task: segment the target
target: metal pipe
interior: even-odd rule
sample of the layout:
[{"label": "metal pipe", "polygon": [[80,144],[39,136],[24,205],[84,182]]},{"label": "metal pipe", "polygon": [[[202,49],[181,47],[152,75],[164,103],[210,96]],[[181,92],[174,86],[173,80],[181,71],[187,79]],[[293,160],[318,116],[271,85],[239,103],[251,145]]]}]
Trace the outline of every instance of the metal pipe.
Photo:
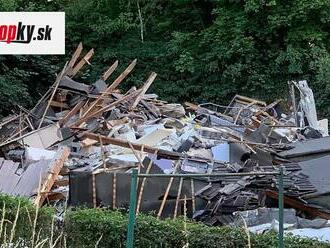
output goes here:
[{"label": "metal pipe", "polygon": [[129,216],[127,232],[126,248],[133,248],[134,246],[134,230],[136,215],[135,210],[136,206],[137,190],[137,182],[138,176],[137,178],[138,172],[137,168],[132,170],[131,179],[130,199],[129,206]]},{"label": "metal pipe", "polygon": [[222,173],[204,174],[139,174],[136,176],[141,177],[185,177],[216,177],[227,176],[229,177],[242,176],[261,175],[259,176],[266,175],[279,175],[279,172],[259,172],[251,173],[247,172],[243,172],[241,173]]},{"label": "metal pipe", "polygon": [[281,166],[279,170],[279,196],[278,200],[279,208],[279,224],[278,243],[279,241],[278,246],[280,248],[284,248],[284,239],[283,241],[284,235],[284,205],[283,180],[283,167]]}]

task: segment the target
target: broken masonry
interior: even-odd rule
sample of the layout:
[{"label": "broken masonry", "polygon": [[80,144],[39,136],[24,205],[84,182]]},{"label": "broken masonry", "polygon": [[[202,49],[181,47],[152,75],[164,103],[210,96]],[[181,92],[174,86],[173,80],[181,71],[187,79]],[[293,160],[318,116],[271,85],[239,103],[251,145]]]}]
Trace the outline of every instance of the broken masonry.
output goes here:
[{"label": "broken masonry", "polygon": [[[296,210],[300,217],[330,219],[328,194],[330,186],[329,179],[330,144],[327,119],[318,120],[313,93],[305,81],[289,82],[289,101],[277,100],[271,103],[239,95],[235,96],[227,106],[210,103],[201,104],[185,103],[186,109],[181,105],[160,100],[156,94],[148,93],[150,87],[158,75],[152,71],[142,86],[132,88],[124,93],[119,87],[133,71],[137,63],[136,58],[121,72],[116,71],[119,62],[115,61],[93,84],[83,84],[74,79],[82,68],[88,66],[94,53],[93,49],[81,56],[83,47],[80,43],[71,59],[65,65],[53,84],[32,110],[17,105],[15,114],[2,119],[0,133],[0,191],[7,194],[29,197],[38,206],[68,201],[73,206],[105,207],[115,209],[126,209],[129,204],[130,173],[133,168],[138,168],[139,172],[147,174],[203,173],[206,177],[189,179],[171,178],[140,178],[138,185],[137,212],[156,212],[159,217],[175,217],[183,213],[184,199],[187,199],[188,215],[193,218],[211,225],[222,225],[231,224],[237,220],[237,213],[252,213],[264,208],[271,209],[277,206],[277,178],[272,175],[239,176],[238,172],[276,172],[281,165],[285,168],[284,183],[285,206]],[[233,173],[234,177],[207,177],[213,173]]]}]

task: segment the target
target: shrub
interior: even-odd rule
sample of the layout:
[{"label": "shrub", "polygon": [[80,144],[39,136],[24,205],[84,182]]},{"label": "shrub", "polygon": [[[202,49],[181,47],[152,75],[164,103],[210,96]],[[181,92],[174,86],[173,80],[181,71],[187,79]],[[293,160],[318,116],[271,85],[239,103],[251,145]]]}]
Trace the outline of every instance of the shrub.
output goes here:
[{"label": "shrub", "polygon": [[[135,230],[135,236],[134,247],[140,247],[144,248],[151,247],[183,247],[188,243],[190,248],[194,247],[211,248],[221,247],[225,248],[248,247],[248,238],[245,231],[239,228],[223,227],[210,227],[202,224],[191,222],[186,223],[181,219],[172,220],[168,219],[164,220],[159,220],[153,216],[140,214],[137,218]],[[112,211],[97,209],[83,209],[75,211],[70,210],[66,216],[66,225],[67,243],[69,247],[95,247],[96,243],[100,247],[125,247],[125,243],[127,227],[127,214],[116,211]],[[285,247],[296,248],[310,248],[311,246],[323,248],[330,247],[330,244],[320,242],[316,240],[290,236],[285,237]],[[270,248],[277,247],[277,233],[268,233],[261,235],[251,234],[251,246],[254,248]]]},{"label": "shrub", "polygon": [[[64,232],[67,241],[62,240],[62,245],[57,247],[77,247],[81,248],[98,247],[125,247],[127,226],[128,222],[127,214],[119,211],[111,211],[103,209],[84,209],[70,210],[66,213],[64,230],[56,230],[52,237],[52,220],[55,212],[54,208],[48,207],[39,208],[36,223],[36,227],[34,229],[34,222],[36,214],[36,207],[27,199],[0,195],[1,237],[1,244],[7,243],[16,243],[23,240],[25,247],[54,247],[54,240],[58,237],[62,237],[57,232]],[[137,218],[135,229],[135,234],[134,247],[149,248],[185,247],[194,248],[233,248],[248,247],[248,237],[245,230],[239,228],[223,227],[210,227],[203,224],[189,221],[187,222],[180,218],[173,220],[172,219],[160,220],[151,215],[140,214]],[[290,248],[310,248],[311,246],[321,248],[330,247],[330,244],[311,239],[301,238],[288,235],[285,239],[285,247]],[[261,235],[250,234],[251,247],[256,248],[270,248],[277,247],[277,233],[268,233]],[[32,236],[34,241],[35,246],[31,245]]]}]

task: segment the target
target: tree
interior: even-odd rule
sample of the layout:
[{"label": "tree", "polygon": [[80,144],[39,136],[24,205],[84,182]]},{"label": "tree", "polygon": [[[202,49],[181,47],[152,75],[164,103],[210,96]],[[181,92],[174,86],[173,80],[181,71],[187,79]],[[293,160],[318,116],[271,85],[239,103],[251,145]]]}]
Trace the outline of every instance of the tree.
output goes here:
[{"label": "tree", "polygon": [[[78,43],[82,41],[86,50],[94,47],[95,51],[91,66],[79,73],[77,80],[86,83],[93,83],[106,68],[118,59],[120,65],[112,79],[135,58],[139,60],[134,72],[124,81],[123,88],[127,89],[133,85],[141,85],[151,71],[156,71],[158,76],[151,90],[160,95],[163,99],[180,102],[184,101],[201,102],[212,101],[219,104],[227,103],[237,93],[270,101],[280,97],[284,98],[287,91],[287,80],[307,79],[314,91],[320,112],[324,115],[328,113],[330,94],[329,82],[330,76],[329,64],[330,60],[329,47],[330,0],[294,0],[290,1],[278,0],[170,0],[166,1],[128,0],[75,0],[31,1],[15,0],[7,1],[1,0],[0,7],[7,10],[60,10],[66,12],[66,56],[9,56],[1,57],[2,68],[1,81],[3,85],[10,80],[15,84],[15,90],[10,90],[11,85],[0,89],[0,94],[7,90],[14,102],[21,103],[20,92],[30,93],[30,97],[25,104],[36,101],[40,96],[34,93],[36,87],[39,94],[54,81],[54,75],[70,56]],[[143,41],[140,37],[143,29]],[[5,101],[8,96],[2,94]]]}]

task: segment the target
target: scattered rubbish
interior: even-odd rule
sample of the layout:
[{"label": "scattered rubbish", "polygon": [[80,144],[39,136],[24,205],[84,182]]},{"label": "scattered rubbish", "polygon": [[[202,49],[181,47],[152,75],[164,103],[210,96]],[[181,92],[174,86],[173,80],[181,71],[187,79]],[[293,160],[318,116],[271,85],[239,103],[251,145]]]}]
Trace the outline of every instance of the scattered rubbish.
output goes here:
[{"label": "scattered rubbish", "polygon": [[[68,148],[61,147],[55,154],[55,152],[50,156],[51,152],[39,150],[48,156],[46,157],[41,157],[37,160],[32,160],[28,158],[20,164],[20,163],[15,162],[1,158],[0,181],[0,190],[4,193],[16,196],[25,196],[30,198],[34,198],[34,202],[38,205],[41,206],[54,184],[57,177],[70,153]],[[27,148],[26,152],[31,157],[31,148]]]},{"label": "scattered rubbish", "polygon": [[[280,166],[284,168],[284,200],[286,206],[293,208],[286,211],[297,227],[297,217],[330,219],[328,195],[330,174],[326,172],[330,153],[327,120],[318,121],[313,93],[306,81],[290,82],[291,99],[287,102],[282,99],[269,103],[237,94],[227,106],[210,103],[199,104],[185,103],[186,108],[180,104],[160,100],[157,95],[148,92],[158,74],[152,72],[141,87],[133,87],[126,92],[120,90],[120,84],[130,75],[137,63],[136,58],[122,72],[115,76],[118,61],[114,62],[95,82],[88,85],[72,79],[88,63],[95,51],[90,51],[78,61],[83,48],[81,43],[70,60],[58,75],[54,83],[31,111],[17,105],[17,113],[1,120],[0,139],[1,160],[0,175],[0,190],[5,193],[30,197],[39,207],[46,202],[50,204],[69,198],[70,205],[86,205],[92,207],[127,208],[129,204],[130,174],[132,168],[138,168],[140,173],[153,174],[189,173],[206,174],[201,178],[144,178],[139,180],[137,193],[138,197],[137,212],[156,211],[159,217],[175,217],[183,212],[185,198],[189,216],[210,225],[225,225],[237,222],[237,212],[249,225],[271,225],[276,215],[273,209],[277,204],[278,178],[273,175],[252,175],[257,172],[277,172]],[[207,177],[213,173],[229,173],[235,176]],[[292,92],[296,90],[301,93],[298,99]],[[248,172],[250,176],[240,176],[239,172]],[[113,83],[107,84],[111,77]]]}]

